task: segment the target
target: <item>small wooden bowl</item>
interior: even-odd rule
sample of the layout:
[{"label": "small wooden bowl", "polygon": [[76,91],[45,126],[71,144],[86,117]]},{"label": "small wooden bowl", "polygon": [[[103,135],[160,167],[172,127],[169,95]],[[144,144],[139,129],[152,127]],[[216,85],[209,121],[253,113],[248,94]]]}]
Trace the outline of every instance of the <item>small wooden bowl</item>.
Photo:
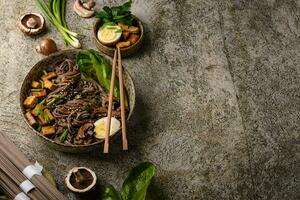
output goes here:
[{"label": "small wooden bowl", "polygon": [[[25,110],[23,106],[23,103],[28,94],[29,89],[30,91],[32,81],[37,80],[42,76],[44,70],[58,61],[67,58],[71,59],[75,59],[76,55],[80,50],[73,49],[69,50],[63,50],[53,54],[43,59],[36,63],[28,73],[23,82],[20,91],[20,105],[23,117],[28,126],[30,127],[33,132],[45,141],[48,146],[56,150],[64,152],[75,153],[82,153],[90,151],[96,149],[100,147],[104,141],[104,139],[91,144],[83,145],[71,145],[57,142],[50,139],[44,136],[30,125],[25,116]],[[132,115],[134,109],[135,103],[135,89],[133,81],[131,77],[124,66],[123,75],[124,85],[128,95],[129,103],[129,109],[130,107],[129,114],[126,120],[129,120]],[[118,134],[119,136],[120,131],[109,138],[114,139]],[[117,70],[116,68],[116,74],[118,74]]]},{"label": "small wooden bowl", "polygon": [[[135,21],[133,24],[134,26],[138,26],[140,29],[140,36],[137,42],[129,47],[121,48],[121,53],[122,57],[127,57],[133,54],[139,50],[141,48],[144,37],[144,28],[142,22],[136,17],[135,16]],[[102,52],[112,57],[114,56],[114,51],[115,47],[106,46],[99,41],[97,35],[98,31],[102,24],[103,24],[101,20],[98,20],[94,26],[93,33],[94,39],[96,43],[97,48]]]}]

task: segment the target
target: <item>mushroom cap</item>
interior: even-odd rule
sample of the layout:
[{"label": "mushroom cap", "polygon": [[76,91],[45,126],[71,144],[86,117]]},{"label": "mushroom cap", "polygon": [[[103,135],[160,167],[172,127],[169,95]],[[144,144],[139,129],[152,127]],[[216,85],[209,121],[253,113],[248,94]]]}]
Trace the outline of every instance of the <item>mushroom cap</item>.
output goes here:
[{"label": "mushroom cap", "polygon": [[[94,16],[95,12],[96,11],[92,10],[92,7],[89,9],[85,7],[84,6],[81,1],[82,0],[76,0],[73,6],[73,10],[80,16],[84,18],[89,18],[93,16]],[[88,6],[93,6],[95,5],[89,5],[90,4],[92,4],[93,1],[89,1],[88,3],[87,1],[88,5]]]},{"label": "mushroom cap", "polygon": [[[43,16],[37,13],[26,13],[19,18],[18,25],[21,31],[26,34],[31,35],[36,35],[42,32],[45,28],[45,20]],[[36,22],[36,26],[33,28],[28,27],[27,21],[31,19],[34,19]]]},{"label": "mushroom cap", "polygon": [[[68,173],[65,179],[65,183],[68,189],[72,191],[72,192],[79,193],[84,193],[88,192],[92,189],[93,189],[96,184],[97,180],[97,175],[96,177],[95,171],[94,173],[91,169],[84,167],[73,167]],[[90,173],[93,179],[92,183],[90,185],[83,189],[79,189],[74,187],[71,183],[70,180],[73,173],[78,171],[79,170],[85,170]]]}]

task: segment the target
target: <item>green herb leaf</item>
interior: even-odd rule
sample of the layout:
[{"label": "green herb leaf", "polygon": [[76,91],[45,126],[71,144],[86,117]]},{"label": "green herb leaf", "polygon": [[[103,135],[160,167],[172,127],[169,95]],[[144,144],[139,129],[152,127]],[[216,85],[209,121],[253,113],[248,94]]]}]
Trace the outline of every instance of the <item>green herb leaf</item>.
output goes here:
[{"label": "green herb leaf", "polygon": [[152,163],[148,162],[144,162],[132,169],[123,184],[121,193],[120,191],[119,193],[111,184],[107,186],[102,194],[102,199],[105,200],[145,200],[147,192],[148,187],[151,182],[152,179],[155,174],[156,169],[154,165]]},{"label": "green herb leaf", "polygon": [[122,24],[132,25],[134,18],[131,13],[130,8],[131,10],[131,5],[132,1],[131,0],[127,2],[120,6],[108,7],[107,6],[103,7],[103,11],[100,11],[96,13],[96,17],[97,17],[102,21],[105,23],[105,22],[124,23]]},{"label": "green herb leaf", "polygon": [[122,199],[119,193],[112,185],[108,185],[104,190],[102,194],[102,198],[100,199],[105,200],[122,200]]},{"label": "green herb leaf", "polygon": [[152,179],[155,174],[156,170],[155,166],[152,163],[148,162],[144,162],[131,170],[128,177],[126,179],[123,184],[121,194],[123,200],[145,200],[148,187]]}]

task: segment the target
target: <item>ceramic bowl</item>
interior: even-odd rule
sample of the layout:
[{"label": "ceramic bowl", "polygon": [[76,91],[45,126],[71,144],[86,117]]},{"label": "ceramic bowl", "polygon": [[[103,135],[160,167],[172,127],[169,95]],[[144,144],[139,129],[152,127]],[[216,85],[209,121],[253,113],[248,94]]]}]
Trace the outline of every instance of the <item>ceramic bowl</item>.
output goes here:
[{"label": "ceramic bowl", "polygon": [[[37,80],[42,76],[44,70],[58,61],[67,58],[71,59],[75,59],[76,55],[80,50],[73,49],[71,50],[63,50],[44,58],[34,65],[28,73],[25,78],[22,84],[20,91],[20,105],[23,117],[25,121],[32,131],[40,137],[45,142],[51,147],[56,150],[64,152],[77,153],[90,151],[100,147],[105,140],[99,140],[93,144],[83,145],[70,145],[54,141],[44,136],[34,129],[28,122],[25,116],[25,110],[23,106],[23,102],[28,95],[28,91],[30,90],[32,81]],[[130,75],[125,66],[123,72],[124,85],[128,95],[129,99],[129,105],[130,109],[129,114],[127,120],[129,120],[133,112],[135,105],[135,89],[133,81]],[[114,138],[120,134],[116,134],[110,137]],[[111,58],[106,58],[109,59],[112,64]],[[118,74],[118,72],[115,73]]]}]

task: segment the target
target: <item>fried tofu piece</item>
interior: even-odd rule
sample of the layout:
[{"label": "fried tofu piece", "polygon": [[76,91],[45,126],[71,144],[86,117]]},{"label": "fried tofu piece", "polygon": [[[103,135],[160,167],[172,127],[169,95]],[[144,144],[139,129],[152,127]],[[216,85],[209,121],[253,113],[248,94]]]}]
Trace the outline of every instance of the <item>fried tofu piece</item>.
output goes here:
[{"label": "fried tofu piece", "polygon": [[44,79],[44,87],[49,89],[52,90],[56,89],[57,87],[55,84],[50,81],[46,79],[45,81]]},{"label": "fried tofu piece", "polygon": [[34,88],[41,88],[41,83],[36,81],[32,81],[31,87],[32,86]]},{"label": "fried tofu piece", "polygon": [[41,115],[38,115],[38,118],[42,124],[43,125],[49,124],[48,123],[45,118]]},{"label": "fried tofu piece", "polygon": [[123,31],[122,34],[123,39],[126,41],[129,37],[130,33],[127,31]]},{"label": "fried tofu piece", "polygon": [[38,101],[37,97],[35,96],[29,96],[24,100],[23,105],[28,108],[33,108],[36,104]]},{"label": "fried tofu piece", "polygon": [[35,124],[37,123],[35,119],[30,112],[27,112],[25,115],[26,118],[31,126],[37,125]]},{"label": "fried tofu piece", "polygon": [[40,113],[40,110],[41,112],[44,108],[44,105],[40,104],[37,104],[33,110],[32,109],[31,114],[37,117]]},{"label": "fried tofu piece", "polygon": [[43,81],[51,79],[56,77],[57,76],[55,72],[48,72],[48,73],[42,76],[41,78]]},{"label": "fried tofu piece", "polygon": [[50,121],[54,120],[54,117],[51,112],[47,109],[45,109],[44,112],[48,117]]},{"label": "fried tofu piece", "polygon": [[129,27],[128,25],[122,23],[118,23],[118,27],[119,25],[123,32],[124,31],[128,31]]},{"label": "fried tofu piece", "polygon": [[127,47],[131,45],[130,41],[127,41],[123,42],[119,42],[115,45],[120,48]]},{"label": "fried tofu piece", "polygon": [[47,137],[51,136],[55,134],[55,128],[52,126],[44,126],[46,127],[42,127],[41,132],[43,135]]},{"label": "fried tofu piece", "polygon": [[38,97],[43,97],[47,96],[46,90],[44,89],[40,89],[40,91],[33,91],[32,94],[33,96]]},{"label": "fried tofu piece", "polygon": [[138,27],[132,26],[131,25],[128,29],[129,32],[131,33],[135,33],[136,34],[140,32],[138,31],[140,31]]},{"label": "fried tofu piece", "polygon": [[139,39],[139,35],[135,34],[130,34],[130,36],[128,40],[128,42],[129,40],[131,44],[135,44],[138,40]]}]

